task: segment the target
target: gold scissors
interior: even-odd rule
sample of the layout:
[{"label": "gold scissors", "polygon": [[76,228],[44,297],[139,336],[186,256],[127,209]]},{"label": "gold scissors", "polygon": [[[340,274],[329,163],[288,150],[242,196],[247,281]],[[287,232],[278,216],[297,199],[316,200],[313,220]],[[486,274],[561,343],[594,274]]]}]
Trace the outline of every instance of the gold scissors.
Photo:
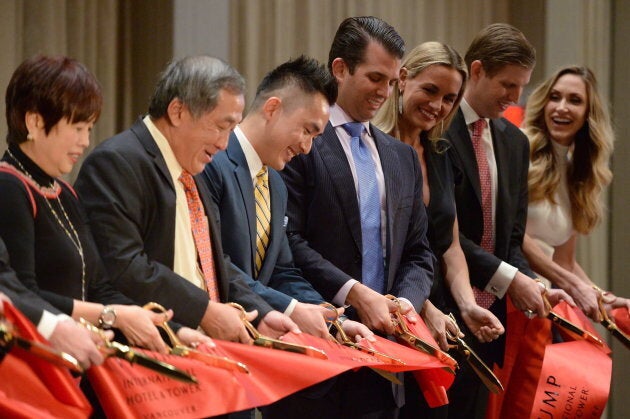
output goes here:
[{"label": "gold scissors", "polygon": [[395,302],[399,309],[394,313],[392,313],[392,320],[394,327],[394,336],[408,343],[411,347],[435,357],[442,362],[447,365],[446,370],[454,374],[458,366],[457,361],[451,357],[451,356],[412,333],[407,326],[403,316],[400,310],[401,304],[397,298],[391,295],[386,295],[386,297]]},{"label": "gold scissors", "polygon": [[[555,324],[560,327],[564,330],[570,335],[574,337],[588,341],[600,347],[605,347],[604,342],[596,336],[591,333],[583,329],[561,316],[554,312],[550,310],[547,316],[548,320],[549,319]],[[543,298],[544,302],[547,307],[551,307],[546,295],[543,293]]]},{"label": "gold scissors", "polygon": [[[169,350],[172,355],[187,357],[200,361],[210,366],[243,373],[249,373],[249,369],[244,363],[233,360],[227,357],[215,355],[200,351],[190,347],[183,345],[166,320],[158,326],[166,332],[172,345]],[[162,313],[166,313],[167,310],[161,305],[155,302],[149,302],[142,307],[151,311]]]},{"label": "gold scissors", "polygon": [[83,369],[74,357],[64,352],[59,351],[41,343],[20,337],[15,333],[13,325],[7,319],[0,319],[0,347],[4,352],[8,352],[14,347],[19,347],[28,352],[53,364],[70,369],[72,371],[79,373],[83,373]]},{"label": "gold scissors", "polygon": [[135,363],[169,377],[183,382],[196,384],[197,380],[194,376],[168,363],[158,360],[143,353],[134,350],[128,346],[115,341],[108,341],[103,330],[99,328],[82,318],[81,317],[80,323],[89,330],[100,335],[104,341],[105,347],[101,351],[107,356],[114,356],[125,360],[132,364]]},{"label": "gold scissors", "polygon": [[[372,356],[380,361],[395,365],[407,365],[404,361],[368,347],[364,346],[352,341],[347,335],[343,329],[342,326],[337,308],[328,302],[325,302],[320,304],[334,313],[333,317],[327,317],[326,320],[329,323],[335,328],[339,335],[340,343],[331,334],[331,340],[341,344]],[[393,373],[376,368],[369,367],[375,372],[382,376],[384,378],[396,384],[402,384],[401,382]]]},{"label": "gold scissors", "polygon": [[630,349],[630,337],[618,327],[616,323],[609,317],[607,312],[604,306],[603,295],[603,291],[598,287],[594,288],[600,292],[598,299],[599,309],[602,316],[602,320],[600,323],[617,339],[627,348]]},{"label": "gold scissors", "polygon": [[455,348],[464,358],[483,383],[492,393],[497,394],[503,393],[504,389],[500,381],[489,368],[464,340],[459,337],[460,330],[455,318],[452,313],[448,315],[457,329],[457,332],[454,336],[447,328],[446,333],[448,340],[455,343],[451,347]]},{"label": "gold scissors", "polygon": [[247,320],[245,310],[239,303],[228,302],[228,304],[241,311],[241,319],[251,337],[254,341],[254,345],[291,352],[302,354],[321,359],[328,359],[328,357],[324,351],[312,346],[302,345],[271,338],[263,335]]}]

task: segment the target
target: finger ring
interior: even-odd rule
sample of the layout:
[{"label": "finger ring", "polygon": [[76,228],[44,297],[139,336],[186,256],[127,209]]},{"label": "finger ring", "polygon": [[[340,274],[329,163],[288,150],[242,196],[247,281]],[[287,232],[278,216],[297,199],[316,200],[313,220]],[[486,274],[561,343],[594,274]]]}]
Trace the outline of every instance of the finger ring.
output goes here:
[{"label": "finger ring", "polygon": [[525,316],[529,319],[533,319],[536,315],[537,314],[533,311],[529,309],[525,310],[524,311]]}]

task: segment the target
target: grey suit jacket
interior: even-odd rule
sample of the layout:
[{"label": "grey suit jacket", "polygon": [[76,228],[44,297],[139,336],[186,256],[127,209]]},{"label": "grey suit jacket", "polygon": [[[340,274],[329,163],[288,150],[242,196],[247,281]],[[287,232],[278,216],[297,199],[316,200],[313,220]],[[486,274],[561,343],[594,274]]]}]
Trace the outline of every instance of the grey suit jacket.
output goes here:
[{"label": "grey suit jacket", "polygon": [[286,215],[287,195],[286,187],[279,174],[273,168],[268,168],[271,205],[271,229],[270,238],[260,273],[254,281],[256,246],[256,206],[251,176],[245,155],[235,134],[232,132],[226,151],[217,154],[203,172],[211,197],[219,209],[221,220],[223,249],[234,264],[248,275],[250,287],[261,296],[274,308],[284,312],[293,297],[301,302],[318,304],[325,301],[302,276],[300,270],[295,267],[286,234],[287,219]]},{"label": "grey suit jacket", "polygon": [[[131,128],[103,142],[88,156],[83,164],[75,186],[85,207],[98,248],[113,281],[122,292],[142,304],[153,300],[175,311],[174,320],[188,327],[197,328],[204,314],[208,303],[208,293],[173,272],[175,224],[175,189],[166,164],[158,147],[142,120],[138,120]],[[215,266],[219,283],[220,298],[222,302],[233,301],[239,302],[248,310],[259,309],[258,320],[271,310],[270,306],[250,290],[243,278],[243,273],[234,269],[223,253],[216,207],[212,203],[205,184],[197,175],[196,182],[210,226]]]},{"label": "grey suit jacket", "polygon": [[[296,264],[315,288],[326,300],[331,300],[343,285],[351,278],[361,281],[362,259],[362,244],[359,205],[350,166],[334,129],[329,122],[322,135],[314,140],[311,153],[295,157],[281,173],[289,193],[288,210],[289,222],[288,229],[289,239]],[[386,194],[386,292],[409,299],[418,311],[431,291],[434,257],[426,240],[427,218],[422,199],[422,177],[417,155],[411,147],[383,133],[375,127],[371,126],[384,173]]]}]

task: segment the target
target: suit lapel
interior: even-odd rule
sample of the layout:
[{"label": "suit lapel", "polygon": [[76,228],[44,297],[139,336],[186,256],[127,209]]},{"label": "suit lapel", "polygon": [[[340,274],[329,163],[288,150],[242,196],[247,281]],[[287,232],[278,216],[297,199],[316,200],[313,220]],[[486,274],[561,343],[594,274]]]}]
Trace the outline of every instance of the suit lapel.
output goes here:
[{"label": "suit lapel", "polygon": [[[495,158],[497,167],[497,189],[496,216],[495,225],[500,226],[505,225],[506,212],[508,211],[508,205],[510,201],[509,187],[510,167],[510,156],[508,143],[506,143],[507,139],[504,134],[505,123],[499,119],[493,119],[491,122],[493,133],[493,146],[495,154]],[[504,230],[496,228],[496,235],[495,244],[506,243],[506,237],[499,237]]]},{"label": "suit lapel", "polygon": [[174,192],[173,181],[163,156],[158,146],[142,119],[138,119],[131,128],[132,132],[136,135],[140,142],[147,152],[152,158],[159,172]]},{"label": "suit lapel", "polygon": [[462,111],[459,109],[454,118],[452,125],[455,128],[454,133],[451,137],[451,142],[457,153],[460,157],[463,167],[464,172],[469,179],[474,190],[480,206],[481,206],[481,191],[477,161],[476,160],[475,153],[470,136]]},{"label": "suit lapel", "polygon": [[253,239],[250,247],[251,253],[252,272],[254,272],[254,264],[256,240],[256,215],[255,208],[254,189],[248,165],[243,151],[234,133],[231,133],[230,138],[226,152],[229,159],[234,165],[234,175],[245,206],[246,215],[249,231],[249,235]]},{"label": "suit lapel", "polygon": [[341,206],[358,250],[362,250],[360,212],[352,173],[344,151],[332,125],[328,123],[322,136],[315,141],[313,146],[317,148],[329,175],[332,178],[336,194],[338,195]]}]

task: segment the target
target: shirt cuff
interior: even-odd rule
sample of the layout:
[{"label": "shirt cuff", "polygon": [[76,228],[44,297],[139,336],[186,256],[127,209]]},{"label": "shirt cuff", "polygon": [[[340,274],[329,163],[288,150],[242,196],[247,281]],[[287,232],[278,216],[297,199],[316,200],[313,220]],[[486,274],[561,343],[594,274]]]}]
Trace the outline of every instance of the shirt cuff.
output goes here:
[{"label": "shirt cuff", "polygon": [[519,269],[505,262],[501,262],[498,268],[486,286],[484,290],[485,291],[493,294],[500,299],[504,297],[512,281],[515,277]]},{"label": "shirt cuff", "polygon": [[296,306],[298,302],[296,299],[292,299],[288,306],[287,307],[284,312],[285,315],[290,317]]},{"label": "shirt cuff", "polygon": [[354,285],[358,283],[358,281],[354,279],[350,279],[342,286],[332,300],[333,304],[339,307],[344,306],[342,307],[347,307],[346,299],[351,289]]},{"label": "shirt cuff", "polygon": [[64,314],[55,315],[43,309],[42,315],[38,324],[37,327],[38,332],[46,339],[48,340],[53,333],[58,323],[62,321],[69,320],[73,320],[68,315]]}]

